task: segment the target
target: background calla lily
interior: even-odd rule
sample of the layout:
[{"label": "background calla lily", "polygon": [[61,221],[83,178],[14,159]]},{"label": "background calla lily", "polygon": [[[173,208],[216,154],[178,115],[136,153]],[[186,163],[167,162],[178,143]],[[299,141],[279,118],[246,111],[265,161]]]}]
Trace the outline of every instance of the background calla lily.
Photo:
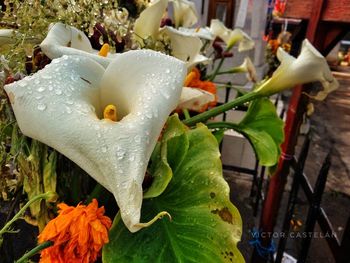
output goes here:
[{"label": "background calla lily", "polygon": [[235,44],[239,42],[238,49],[239,52],[246,51],[251,49],[254,48],[254,42],[250,37],[249,35],[248,35],[240,29],[237,28],[233,30],[227,28],[222,22],[217,19],[213,19],[211,20],[210,29],[211,33],[219,37],[225,42],[227,46],[227,50],[231,49]]},{"label": "background calla lily", "polygon": [[7,44],[9,44],[14,43],[13,32],[13,30],[11,29],[0,29],[0,46]]},{"label": "background calla lily", "polygon": [[215,95],[211,93],[197,88],[185,87],[184,87],[182,91],[179,103],[177,109],[186,109],[199,112],[202,111],[203,107],[204,106],[211,102],[215,101]]},{"label": "background calla lily", "polygon": [[141,13],[139,17],[135,22],[134,29],[135,36],[142,45],[143,43],[143,39],[150,37],[156,39],[159,33],[160,23],[168,4],[168,0],[156,0],[151,2],[149,6],[144,10]]},{"label": "background calla lily", "polygon": [[241,65],[237,67],[235,67],[230,70],[223,72],[224,73],[246,73],[247,78],[249,81],[256,82],[257,80],[257,76],[255,67],[249,57],[246,57]]},{"label": "background calla lily", "polygon": [[172,0],[174,12],[175,27],[177,28],[181,26],[186,27],[190,27],[197,23],[198,21],[198,16],[196,8],[195,3],[187,0]]},{"label": "background calla lily", "polygon": [[190,69],[197,64],[202,63],[206,63],[210,61],[210,59],[200,54],[201,49],[203,44],[201,40],[197,37],[189,35],[173,28],[166,26],[161,31],[168,35],[170,38],[172,51],[172,55],[181,60],[185,62],[189,70]]},{"label": "background calla lily", "polygon": [[254,91],[267,96],[279,92],[285,89],[291,88],[298,84],[308,83],[318,81],[323,85],[324,90],[315,97],[317,99],[324,99],[328,93],[338,88],[339,84],[337,80],[333,76],[324,57],[313,47],[307,39],[303,41],[301,52],[299,56],[295,58],[290,55],[281,48],[278,49],[277,56],[281,63],[270,79],[269,79]]},{"label": "background calla lily", "polygon": [[60,23],[55,23],[50,26],[49,31],[46,37],[42,42],[40,46],[44,53],[51,59],[59,58],[64,55],[80,55],[87,56],[92,59],[96,61],[105,67],[111,62],[111,58],[107,58],[97,55],[98,51],[93,49],[88,38],[83,32],[79,30],[74,27]]},{"label": "background calla lily", "polygon": [[209,28],[208,27],[202,28],[204,27],[197,28],[193,28],[179,27],[179,29],[178,30],[183,33],[191,36],[195,36],[206,40],[213,41],[215,37],[211,32]]},{"label": "background calla lily", "polygon": [[[142,184],[149,159],[165,122],[170,113],[177,105],[182,89],[182,84],[186,74],[186,69],[183,63],[176,59],[157,52],[145,50],[127,52],[115,58],[106,70],[99,64],[87,57],[79,56],[65,56],[55,60],[38,73],[6,86],[5,89],[10,99],[21,131],[26,135],[42,142],[56,149],[76,163],[106,188],[113,193],[120,208],[121,216],[125,224],[132,233],[145,226],[140,223],[140,212],[143,195]],[[117,108],[120,121],[100,120],[104,108],[108,104],[114,104]]]}]

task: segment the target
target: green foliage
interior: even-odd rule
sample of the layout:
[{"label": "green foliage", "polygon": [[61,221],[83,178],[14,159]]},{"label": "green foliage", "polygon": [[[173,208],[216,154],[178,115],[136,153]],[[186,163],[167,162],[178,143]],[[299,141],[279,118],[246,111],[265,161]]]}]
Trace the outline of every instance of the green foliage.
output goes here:
[{"label": "green foliage", "polygon": [[[229,187],[223,178],[218,143],[206,126],[199,124],[196,129],[187,130],[175,115],[169,118],[163,138],[155,156],[152,170],[162,176],[160,169],[167,170],[170,166],[171,176],[166,188],[162,193],[163,183],[156,194],[162,192],[159,196],[144,200],[142,208],[142,222],[148,221],[161,211],[168,211],[171,215],[173,220],[163,219],[146,228],[131,234],[124,225],[119,215],[115,219],[110,234],[110,242],[103,248],[103,262],[110,262],[206,262],[240,262],[244,261],[236,246],[240,239],[242,222],[238,211],[229,200]],[[163,164],[167,169],[159,168]],[[157,162],[164,163],[158,167]],[[166,172],[166,177],[170,176]]]},{"label": "green foliage", "polygon": [[260,99],[256,99],[251,103],[245,116],[240,123],[221,122],[215,123],[208,123],[208,127],[214,129],[219,129],[217,132],[227,129],[233,129],[242,134],[249,140],[261,165],[273,167],[278,161],[281,152],[280,145],[284,139],[284,122],[280,119],[272,102],[266,98],[262,98]]},{"label": "green foliage", "polygon": [[276,112],[275,106],[273,104],[268,98],[261,98],[263,99],[254,100],[250,105],[244,118],[235,129],[239,132],[246,136],[252,145],[259,160],[261,165],[272,166],[276,164],[281,153],[280,146],[284,139],[284,130],[283,132],[284,122],[279,117]]}]

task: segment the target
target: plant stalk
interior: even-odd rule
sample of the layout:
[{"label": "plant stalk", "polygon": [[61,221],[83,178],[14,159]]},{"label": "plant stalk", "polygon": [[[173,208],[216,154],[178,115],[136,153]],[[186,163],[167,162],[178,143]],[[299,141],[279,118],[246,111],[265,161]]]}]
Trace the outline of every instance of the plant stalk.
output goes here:
[{"label": "plant stalk", "polygon": [[222,105],[214,108],[208,111],[204,112],[192,117],[189,119],[183,121],[184,124],[188,126],[192,126],[196,124],[196,123],[203,122],[224,112],[241,105],[245,103],[258,98],[262,96],[261,95],[255,92],[249,92],[251,93],[244,94],[244,95]]},{"label": "plant stalk", "polygon": [[17,263],[21,263],[25,262],[30,258],[42,250],[51,246],[55,243],[51,241],[46,241],[38,245],[31,250],[24,254],[21,258],[14,262]]}]

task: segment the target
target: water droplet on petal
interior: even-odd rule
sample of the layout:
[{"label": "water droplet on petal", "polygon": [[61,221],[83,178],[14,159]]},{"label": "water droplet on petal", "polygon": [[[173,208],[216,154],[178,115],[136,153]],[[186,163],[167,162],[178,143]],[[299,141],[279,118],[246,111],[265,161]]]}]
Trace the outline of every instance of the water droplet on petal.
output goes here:
[{"label": "water droplet on petal", "polygon": [[137,135],[134,137],[134,141],[137,143],[141,142],[141,136],[140,135]]},{"label": "water droplet on petal", "polygon": [[105,153],[107,152],[107,148],[105,146],[101,148],[101,150],[104,154]]},{"label": "water droplet on petal", "polygon": [[27,86],[27,82],[23,80],[18,83],[18,84],[20,87],[24,87]]},{"label": "water droplet on petal", "polygon": [[56,89],[55,92],[56,95],[61,95],[62,94],[62,90],[58,89]]},{"label": "water droplet on petal", "polygon": [[46,109],[46,105],[44,104],[38,104],[37,109],[41,111],[44,111]]}]

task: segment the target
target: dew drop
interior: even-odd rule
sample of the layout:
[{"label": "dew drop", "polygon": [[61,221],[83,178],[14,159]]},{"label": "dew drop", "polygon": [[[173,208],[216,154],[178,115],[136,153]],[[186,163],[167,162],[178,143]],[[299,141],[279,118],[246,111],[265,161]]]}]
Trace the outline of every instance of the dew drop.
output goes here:
[{"label": "dew drop", "polygon": [[24,87],[27,86],[27,82],[23,80],[18,83],[20,87]]},{"label": "dew drop", "polygon": [[134,141],[137,143],[141,142],[141,136],[140,135],[137,135],[134,137]]},{"label": "dew drop", "polygon": [[44,104],[38,104],[37,109],[41,111],[44,111],[46,109],[46,105]]},{"label": "dew drop", "polygon": [[42,74],[41,78],[42,77],[44,79],[51,79],[52,77],[48,74]]},{"label": "dew drop", "polygon": [[56,95],[61,95],[62,94],[62,90],[58,89],[56,89],[55,92]]},{"label": "dew drop", "polygon": [[72,109],[70,107],[66,106],[66,111],[68,114],[72,113]]},{"label": "dew drop", "polygon": [[101,150],[104,154],[105,153],[107,152],[107,148],[106,147],[102,147]]},{"label": "dew drop", "polygon": [[170,69],[166,69],[165,72],[168,74],[171,72]]},{"label": "dew drop", "polygon": [[37,89],[38,92],[42,92],[45,91],[45,87],[42,86]]}]

